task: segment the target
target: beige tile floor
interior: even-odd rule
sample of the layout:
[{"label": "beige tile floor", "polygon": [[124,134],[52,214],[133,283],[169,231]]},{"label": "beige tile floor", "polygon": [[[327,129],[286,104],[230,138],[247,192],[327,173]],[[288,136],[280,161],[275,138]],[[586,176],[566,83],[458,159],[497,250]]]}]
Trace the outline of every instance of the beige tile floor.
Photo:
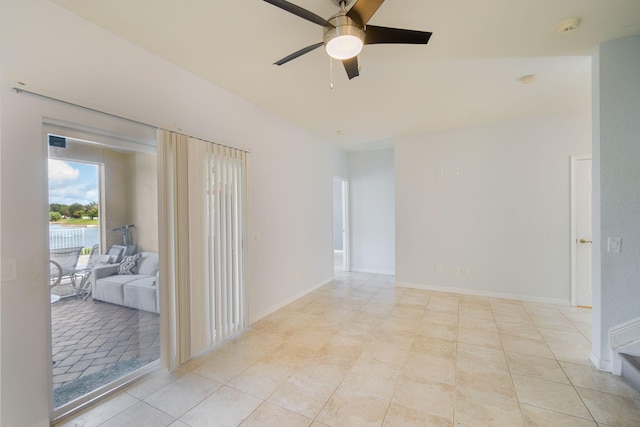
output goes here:
[{"label": "beige tile floor", "polygon": [[353,273],[340,275],[332,282],[254,324],[248,331],[173,373],[158,372],[64,422],[62,426],[315,426],[640,426],[640,395],[617,377],[594,369],[588,360],[590,350],[591,314],[589,310],[535,303],[418,290],[394,287],[394,277]]}]

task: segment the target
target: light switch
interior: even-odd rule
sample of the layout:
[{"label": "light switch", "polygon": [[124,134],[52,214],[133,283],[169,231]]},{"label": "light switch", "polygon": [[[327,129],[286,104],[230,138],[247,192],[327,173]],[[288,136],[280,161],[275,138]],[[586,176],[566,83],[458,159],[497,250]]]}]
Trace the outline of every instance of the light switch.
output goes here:
[{"label": "light switch", "polygon": [[622,238],[620,237],[609,237],[608,240],[608,250],[606,251],[613,253],[619,253],[621,252]]},{"label": "light switch", "polygon": [[2,261],[1,270],[1,281],[13,281],[17,280],[17,259],[7,259]]}]

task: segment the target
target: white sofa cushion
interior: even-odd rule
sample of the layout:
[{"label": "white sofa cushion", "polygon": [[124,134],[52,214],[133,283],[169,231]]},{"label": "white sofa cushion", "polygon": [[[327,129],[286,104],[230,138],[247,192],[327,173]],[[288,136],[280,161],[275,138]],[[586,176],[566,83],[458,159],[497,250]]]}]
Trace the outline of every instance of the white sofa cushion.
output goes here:
[{"label": "white sofa cushion", "polygon": [[159,267],[158,260],[158,254],[150,252],[140,252],[141,257],[137,262],[137,274],[142,275],[151,275],[155,276],[158,271]]},{"label": "white sofa cushion", "polygon": [[156,276],[146,276],[132,281],[123,285],[124,305],[130,307],[152,312],[158,313],[156,279]]},{"label": "white sofa cushion", "polygon": [[132,275],[118,275],[108,276],[100,279],[97,281],[101,284],[108,283],[116,284],[122,286],[137,280],[151,277],[155,280],[155,275],[153,276],[138,274]]},{"label": "white sofa cushion", "polygon": [[94,300],[98,300],[110,302],[115,304],[124,305],[123,281],[130,280],[131,276],[126,276],[114,275],[99,280],[99,286],[92,284],[92,296]]}]

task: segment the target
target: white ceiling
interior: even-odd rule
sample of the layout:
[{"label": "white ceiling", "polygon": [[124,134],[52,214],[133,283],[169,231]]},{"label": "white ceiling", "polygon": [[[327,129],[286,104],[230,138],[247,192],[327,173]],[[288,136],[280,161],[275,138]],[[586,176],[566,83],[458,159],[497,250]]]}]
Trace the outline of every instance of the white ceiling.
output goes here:
[{"label": "white ceiling", "polygon": [[[640,33],[640,0],[386,0],[369,24],[434,32],[428,45],[367,45],[358,59],[362,69],[359,77],[349,81],[341,64],[334,61],[333,72],[334,89],[330,89],[330,62],[322,47],[280,67],[271,64],[292,52],[322,40],[322,28],[259,0],[52,0],[106,29],[323,138],[349,151],[389,146],[397,136],[523,117],[591,108],[591,55],[598,43]],[[332,0],[289,0],[327,19],[338,10]],[[577,31],[561,34],[555,31],[559,21],[577,15],[583,20]],[[535,73],[537,82],[526,85],[519,83],[519,77]]]}]

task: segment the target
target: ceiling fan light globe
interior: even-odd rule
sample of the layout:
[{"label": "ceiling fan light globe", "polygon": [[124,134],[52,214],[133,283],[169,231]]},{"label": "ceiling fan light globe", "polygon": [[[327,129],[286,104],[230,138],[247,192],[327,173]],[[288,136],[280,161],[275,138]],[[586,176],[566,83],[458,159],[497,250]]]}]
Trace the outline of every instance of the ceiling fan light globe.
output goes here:
[{"label": "ceiling fan light globe", "polygon": [[362,39],[354,35],[341,35],[329,40],[326,44],[326,51],[328,55],[335,59],[342,60],[351,58],[356,56],[361,52],[364,45]]}]

